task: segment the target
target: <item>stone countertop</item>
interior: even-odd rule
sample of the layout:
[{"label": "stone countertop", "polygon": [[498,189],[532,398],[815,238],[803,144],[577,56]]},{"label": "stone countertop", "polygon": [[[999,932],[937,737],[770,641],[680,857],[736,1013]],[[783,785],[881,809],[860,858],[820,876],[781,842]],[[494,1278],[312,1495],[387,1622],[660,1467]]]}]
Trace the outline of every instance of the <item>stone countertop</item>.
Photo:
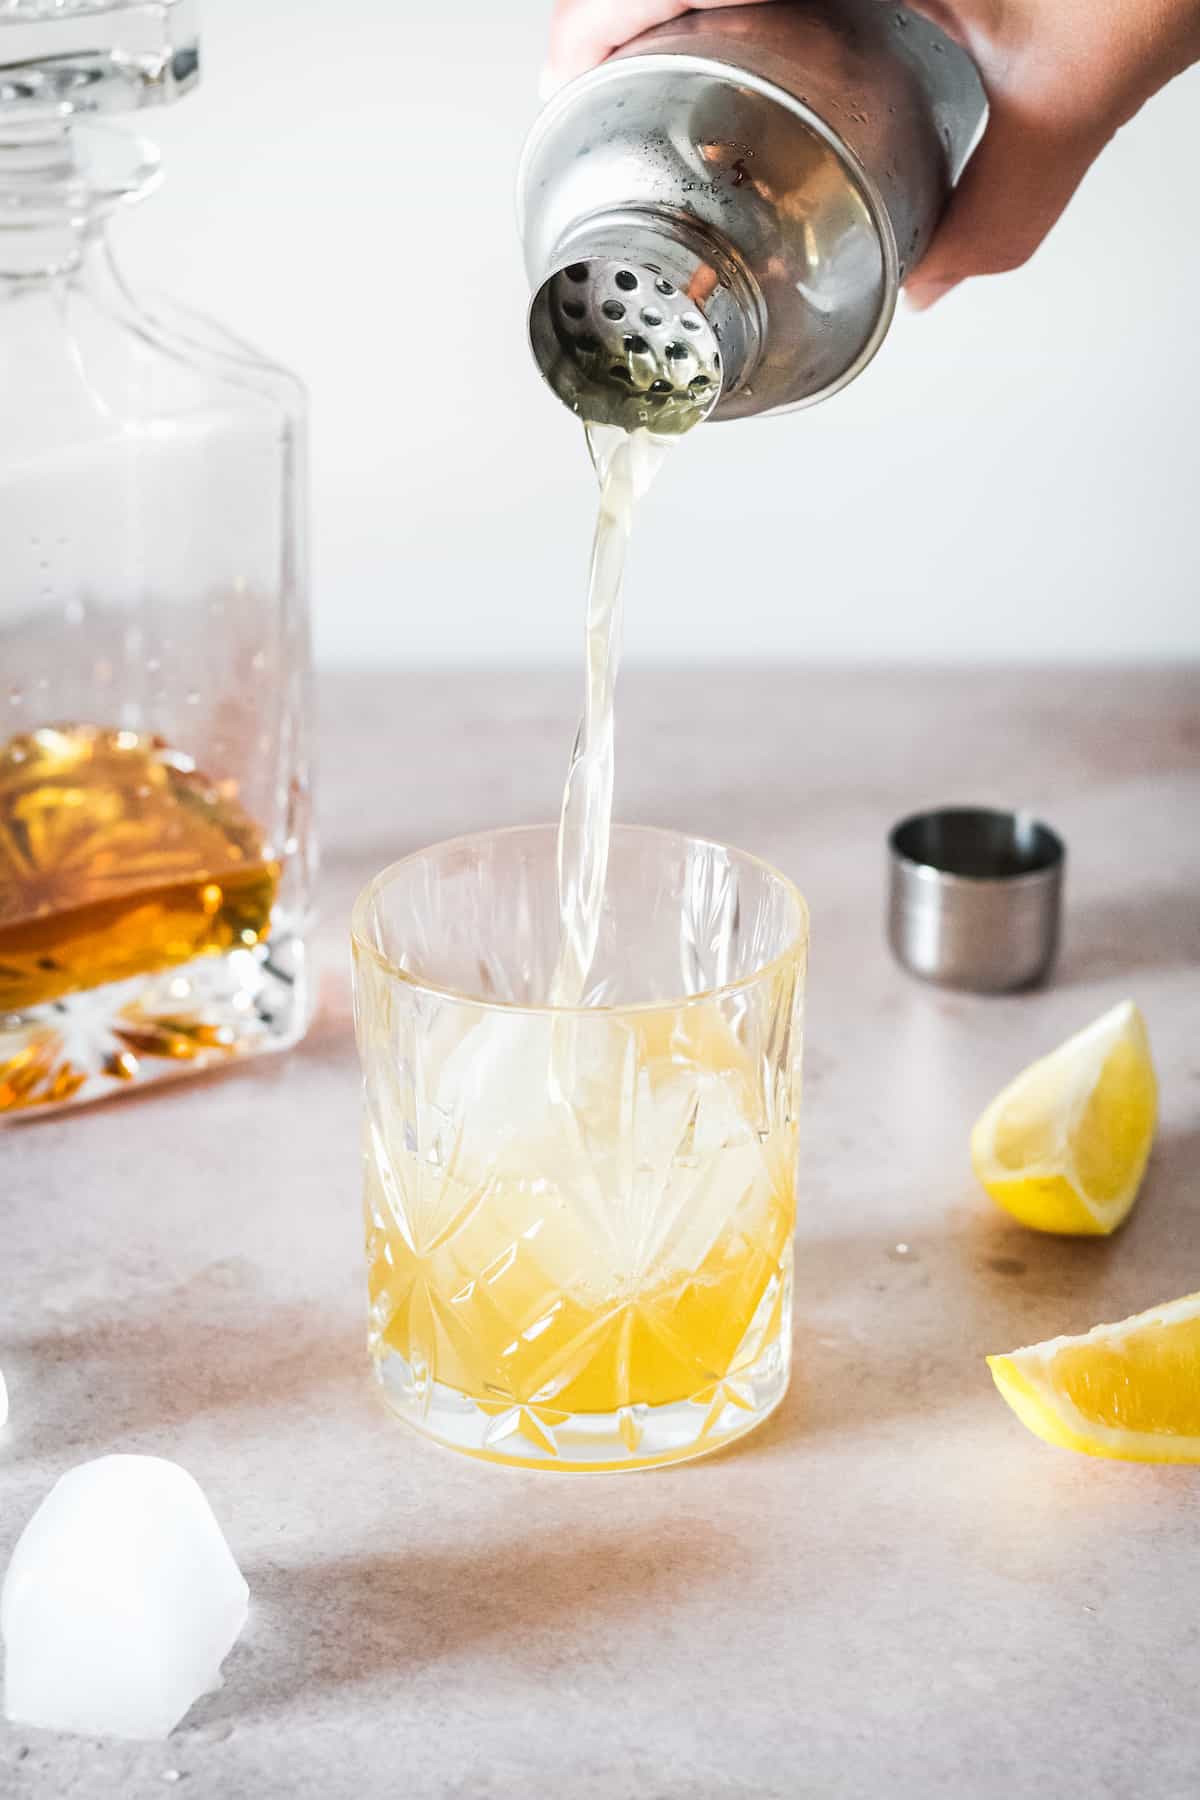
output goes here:
[{"label": "stone countertop", "polygon": [[[346,955],[347,906],[364,878],[403,851],[462,830],[554,814],[580,685],[576,676],[439,675],[329,678],[322,683],[324,1005],[306,1045],[286,1059],[8,1132],[0,1143],[0,1361],[11,1388],[12,1422],[0,1439],[0,1561],[54,1478],[79,1460],[117,1449],[177,1458],[203,1485],[252,1587],[252,1620],[211,1694],[165,1745],[98,1744],[0,1724],[2,1796],[158,1796],[176,1771],[190,1800],[347,1800],[351,1795],[794,1800],[795,1796],[1193,1798],[1198,1774],[1200,1471],[1094,1462],[1047,1448],[1024,1431],[994,1391],[982,1355],[1123,1315],[1200,1286],[1200,677],[1197,672],[732,671],[628,675],[619,700],[619,814],[711,834],[765,855],[801,882],[814,915],[797,1263],[798,1372],[788,1401],[760,1432],[718,1458],[660,1473],[606,1479],[513,1473],[439,1451],[384,1415],[365,1378],[356,1086]],[[1130,1227],[1110,1242],[1042,1240],[1003,1218],[972,1183],[966,1137],[978,1110],[1016,1069],[1128,994],[1145,1010],[1162,1083],[1161,1136]],[[922,988],[892,965],[882,940],[884,833],[904,810],[949,801],[1031,805],[1056,825],[1070,846],[1064,955],[1052,986],[1025,997],[979,999]]]}]

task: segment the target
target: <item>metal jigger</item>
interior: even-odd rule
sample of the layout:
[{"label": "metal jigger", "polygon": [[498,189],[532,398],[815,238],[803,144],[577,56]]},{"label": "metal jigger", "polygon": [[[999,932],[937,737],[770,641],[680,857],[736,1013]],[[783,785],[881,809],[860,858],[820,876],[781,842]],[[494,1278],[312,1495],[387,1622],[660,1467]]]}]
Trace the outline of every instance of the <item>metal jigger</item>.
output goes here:
[{"label": "metal jigger", "polygon": [[1031,986],[1047,977],[1057,951],[1065,848],[1056,833],[1030,815],[975,808],[954,808],[915,814],[898,823],[889,837],[890,881],[887,935],[896,957],[911,973],[933,982],[977,992],[1004,992]]}]

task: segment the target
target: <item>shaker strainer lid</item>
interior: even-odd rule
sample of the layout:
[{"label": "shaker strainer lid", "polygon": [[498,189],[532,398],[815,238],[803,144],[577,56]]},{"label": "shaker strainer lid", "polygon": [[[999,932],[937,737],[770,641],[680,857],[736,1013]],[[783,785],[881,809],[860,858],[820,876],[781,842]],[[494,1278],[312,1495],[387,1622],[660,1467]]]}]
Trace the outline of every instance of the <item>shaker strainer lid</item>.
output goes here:
[{"label": "shaker strainer lid", "polygon": [[722,387],[721,358],[716,334],[698,306],[658,267],[619,257],[596,256],[567,264],[544,283],[531,305],[530,332],[538,364],[554,392],[583,419],[632,429],[642,425],[658,435],[679,435],[707,416],[716,404]]}]

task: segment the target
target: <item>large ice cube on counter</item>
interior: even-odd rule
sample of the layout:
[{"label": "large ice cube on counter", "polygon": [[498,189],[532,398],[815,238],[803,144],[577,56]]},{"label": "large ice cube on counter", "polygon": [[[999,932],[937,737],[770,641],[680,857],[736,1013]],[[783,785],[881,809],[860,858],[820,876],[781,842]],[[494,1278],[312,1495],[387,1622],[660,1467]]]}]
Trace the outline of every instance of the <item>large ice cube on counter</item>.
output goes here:
[{"label": "large ice cube on counter", "polygon": [[16,1545],[0,1597],[0,1628],[5,1648],[5,1712],[12,1721],[89,1735],[142,1739],[164,1739],[200,1696],[220,1684],[220,1665],[236,1640],[247,1616],[248,1588],[203,1492],[186,1470],[163,1458],[112,1454],[83,1464],[61,1477],[33,1516]]}]

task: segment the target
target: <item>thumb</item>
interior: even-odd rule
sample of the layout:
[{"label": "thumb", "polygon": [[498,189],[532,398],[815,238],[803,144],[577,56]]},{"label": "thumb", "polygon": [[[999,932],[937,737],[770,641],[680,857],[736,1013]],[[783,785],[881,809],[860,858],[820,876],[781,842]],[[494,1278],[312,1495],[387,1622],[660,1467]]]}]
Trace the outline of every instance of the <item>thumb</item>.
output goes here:
[{"label": "thumb", "polygon": [[1024,265],[1054,225],[1105,142],[1106,134],[1094,128],[1070,129],[1026,115],[1011,101],[994,106],[984,135],[953,194],[945,216],[924,258],[908,279],[905,292],[911,305],[921,311],[968,277],[1009,271]]}]

